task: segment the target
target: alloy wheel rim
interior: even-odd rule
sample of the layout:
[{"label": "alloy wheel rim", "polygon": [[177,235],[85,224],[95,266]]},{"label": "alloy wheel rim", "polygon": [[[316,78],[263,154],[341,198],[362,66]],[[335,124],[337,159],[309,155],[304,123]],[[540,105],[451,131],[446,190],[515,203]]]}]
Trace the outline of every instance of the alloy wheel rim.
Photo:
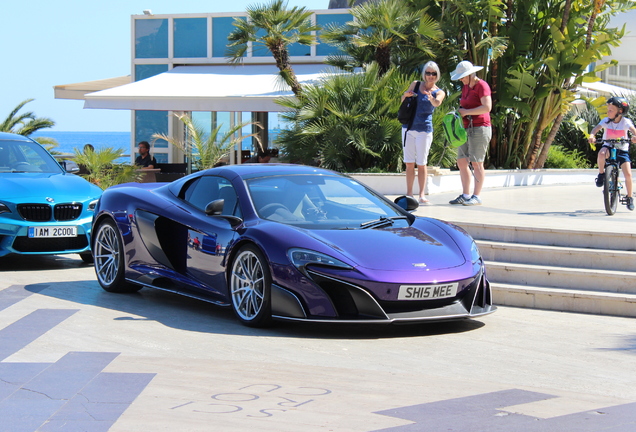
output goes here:
[{"label": "alloy wheel rim", "polygon": [[237,314],[243,319],[248,321],[254,319],[262,309],[264,298],[264,288],[265,282],[262,264],[256,255],[250,251],[245,251],[238,256],[232,268],[231,285],[231,294],[234,308]]},{"label": "alloy wheel rim", "polygon": [[117,234],[111,225],[103,225],[100,229],[95,243],[94,262],[96,269],[97,276],[102,283],[106,285],[111,285],[115,280],[117,276],[119,268],[119,244],[117,240]]}]

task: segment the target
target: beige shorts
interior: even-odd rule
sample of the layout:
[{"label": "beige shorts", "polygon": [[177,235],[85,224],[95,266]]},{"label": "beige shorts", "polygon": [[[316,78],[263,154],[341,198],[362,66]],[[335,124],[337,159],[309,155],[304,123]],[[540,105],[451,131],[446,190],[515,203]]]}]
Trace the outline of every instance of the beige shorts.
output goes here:
[{"label": "beige shorts", "polygon": [[457,148],[457,159],[468,158],[470,162],[484,162],[492,135],[492,128],[489,126],[483,126],[479,127],[466,128],[468,138],[466,143]]}]

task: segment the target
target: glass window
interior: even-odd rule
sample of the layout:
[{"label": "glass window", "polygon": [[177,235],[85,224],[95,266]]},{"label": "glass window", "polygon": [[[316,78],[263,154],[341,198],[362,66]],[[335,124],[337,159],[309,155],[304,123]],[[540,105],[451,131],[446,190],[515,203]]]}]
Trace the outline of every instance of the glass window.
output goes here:
[{"label": "glass window", "polygon": [[[320,175],[277,175],[250,179],[246,181],[249,193],[259,217],[270,220],[315,229],[369,228],[378,224],[395,227],[408,227],[408,219],[382,198],[374,194],[354,180],[343,177],[331,177]],[[394,219],[387,220],[380,217]]]},{"label": "glass window", "polygon": [[36,172],[57,173],[62,172],[60,168],[48,152],[38,144],[29,142],[22,142],[4,141],[0,143],[0,172]]},{"label": "glass window", "polygon": [[147,65],[135,65],[135,81],[139,81],[159,74],[168,71],[168,65],[164,64],[163,65],[157,64],[151,64]]},{"label": "glass window", "polygon": [[153,153],[153,155],[158,163],[164,164],[169,162],[168,154],[166,153]]},{"label": "glass window", "polygon": [[212,57],[225,57],[227,48],[228,36],[235,28],[233,24],[234,20],[234,17],[216,17],[212,19]]},{"label": "glass window", "polygon": [[610,66],[608,69],[609,75],[617,75],[617,67],[615,66]]},{"label": "glass window", "polygon": [[135,22],[135,58],[168,58],[168,19],[137,19]]},{"label": "glass window", "polygon": [[[272,55],[268,48],[261,43],[252,43],[252,57],[267,57]],[[260,39],[266,35],[266,31],[263,29],[258,29],[256,35],[256,40]]]},{"label": "glass window", "polygon": [[636,65],[630,65],[629,68],[629,74],[630,78],[636,78]]},{"label": "glass window", "polygon": [[[157,133],[162,134],[168,134],[168,112],[164,111],[147,111],[137,110],[135,113],[135,143],[142,141],[153,142],[153,134]],[[168,143],[163,140],[157,140],[153,145],[154,148],[168,148]],[[153,154],[159,163],[161,154]],[[165,156],[167,163],[167,153]]]},{"label": "glass window", "polygon": [[620,65],[619,68],[619,74],[624,77],[628,76],[628,66],[626,65]]},{"label": "glass window", "polygon": [[223,214],[241,217],[241,213],[236,192],[230,181],[222,177],[210,176],[203,176],[186,186],[186,190],[182,192],[183,199],[200,210],[204,211],[209,203],[215,200],[220,199],[224,199]]},{"label": "glass window", "polygon": [[[316,24],[323,28],[328,26],[330,24],[339,25],[343,25],[350,21],[354,20],[352,14],[326,14],[320,15],[316,14]],[[320,37],[319,39],[320,32],[318,32],[318,41],[319,43],[316,48],[316,55],[321,56],[336,54],[339,50],[335,47],[325,43],[320,43]]]},{"label": "glass window", "polygon": [[311,52],[310,53],[311,47],[309,46],[296,43],[289,45],[288,49],[289,51],[289,55],[292,56],[310,56]]},{"label": "glass window", "polygon": [[174,18],[174,58],[203,58],[207,57],[207,18]]}]

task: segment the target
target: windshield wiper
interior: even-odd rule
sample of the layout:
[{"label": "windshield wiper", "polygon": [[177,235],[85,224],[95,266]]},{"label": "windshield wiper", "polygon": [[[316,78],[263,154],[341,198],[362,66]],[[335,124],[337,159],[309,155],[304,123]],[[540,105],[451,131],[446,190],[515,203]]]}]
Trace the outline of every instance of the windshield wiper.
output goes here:
[{"label": "windshield wiper", "polygon": [[388,217],[382,216],[378,219],[365,222],[361,223],[360,226],[363,229],[372,228],[376,228],[388,225],[393,225],[395,220],[402,219],[407,219],[407,216],[398,216]]}]

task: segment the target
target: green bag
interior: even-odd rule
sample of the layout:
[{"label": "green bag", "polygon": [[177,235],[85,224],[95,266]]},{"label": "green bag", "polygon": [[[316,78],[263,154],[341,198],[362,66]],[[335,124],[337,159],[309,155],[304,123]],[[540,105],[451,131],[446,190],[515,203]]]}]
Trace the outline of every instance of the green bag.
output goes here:
[{"label": "green bag", "polygon": [[444,116],[442,124],[447,139],[451,147],[458,147],[464,144],[467,140],[467,132],[463,126],[463,122],[461,116],[457,113],[455,111],[451,111]]}]

